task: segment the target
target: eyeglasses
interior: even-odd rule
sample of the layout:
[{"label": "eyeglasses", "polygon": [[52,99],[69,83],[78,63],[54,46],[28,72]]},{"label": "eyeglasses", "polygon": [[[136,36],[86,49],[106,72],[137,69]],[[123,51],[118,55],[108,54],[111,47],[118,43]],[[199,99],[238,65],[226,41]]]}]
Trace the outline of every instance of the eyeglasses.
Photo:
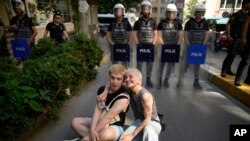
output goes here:
[{"label": "eyeglasses", "polygon": [[55,17],[55,19],[60,19],[60,17]]}]

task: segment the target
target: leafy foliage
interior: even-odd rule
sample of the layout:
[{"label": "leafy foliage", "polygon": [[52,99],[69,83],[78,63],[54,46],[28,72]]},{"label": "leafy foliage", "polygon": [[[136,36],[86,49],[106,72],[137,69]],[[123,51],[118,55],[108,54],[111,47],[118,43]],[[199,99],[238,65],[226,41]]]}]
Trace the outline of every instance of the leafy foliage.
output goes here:
[{"label": "leafy foliage", "polygon": [[123,0],[100,0],[99,3],[99,13],[113,13],[113,9],[114,5],[118,3],[122,3],[125,7],[127,11],[130,8],[137,8],[137,5],[140,4],[141,0],[125,0],[127,1]]},{"label": "leafy foliage", "polygon": [[191,16],[192,18],[192,14],[194,9],[195,4],[199,1],[197,0],[190,0],[186,5],[185,7],[183,20],[184,22],[190,18]]},{"label": "leafy foliage", "polygon": [[22,129],[30,127],[34,124],[39,115],[44,114],[48,118],[54,120],[58,120],[58,112],[64,101],[68,99],[68,95],[65,93],[65,89],[70,87],[71,89],[83,79],[88,80],[94,79],[96,75],[95,66],[99,65],[103,53],[97,43],[93,40],[82,34],[73,36],[72,40],[64,44],[60,45],[56,44],[54,40],[50,39],[43,39],[38,42],[36,46],[32,49],[30,57],[24,61],[24,66],[22,70],[18,70],[12,62],[5,58],[0,58],[0,107],[1,105],[0,114],[0,138],[9,139],[13,139],[20,135]]}]

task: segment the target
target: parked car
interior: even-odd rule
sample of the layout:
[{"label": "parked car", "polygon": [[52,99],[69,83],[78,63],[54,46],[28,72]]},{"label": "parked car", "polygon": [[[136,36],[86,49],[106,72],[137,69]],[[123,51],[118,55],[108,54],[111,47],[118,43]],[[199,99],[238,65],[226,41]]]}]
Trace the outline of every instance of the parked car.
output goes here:
[{"label": "parked car", "polygon": [[216,36],[215,43],[215,51],[218,51],[222,49],[227,49],[230,44],[230,40],[229,42],[227,35],[225,31],[220,31],[222,32],[218,32]]}]

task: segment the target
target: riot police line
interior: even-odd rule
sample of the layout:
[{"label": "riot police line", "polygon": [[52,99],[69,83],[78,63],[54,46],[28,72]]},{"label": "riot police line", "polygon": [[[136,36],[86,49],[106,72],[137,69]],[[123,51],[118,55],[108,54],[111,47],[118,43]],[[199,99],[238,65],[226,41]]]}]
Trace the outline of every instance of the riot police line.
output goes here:
[{"label": "riot police line", "polygon": [[[161,21],[157,26],[155,19],[149,17],[152,10],[152,5],[148,0],[141,3],[141,16],[135,23],[133,29],[127,22],[122,19],[122,16],[125,12],[125,7],[121,4],[114,5],[114,13],[116,20],[110,24],[106,37],[110,45],[111,53],[111,63],[118,63],[120,62],[127,67],[131,59],[131,50],[134,50],[136,54],[136,58],[137,68],[141,71],[143,62],[146,64],[146,85],[149,87],[153,87],[151,80],[153,66],[153,62],[159,61],[158,76],[158,88],[161,88],[163,82],[164,87],[169,87],[168,80],[172,72],[176,63],[183,61],[183,65],[186,69],[190,64],[194,65],[194,82],[193,86],[199,89],[203,89],[199,83],[199,73],[200,65],[205,63],[208,35],[207,31],[209,30],[207,21],[203,17],[206,9],[202,3],[198,3],[195,5],[194,16],[189,19],[185,25],[184,32],[180,20],[176,19],[177,7],[173,4],[167,4],[165,9],[166,15],[166,19]],[[185,46],[184,51],[184,56],[180,59],[181,45]],[[163,70],[167,64],[166,74],[163,79]],[[156,59],[156,52],[158,52],[159,59]],[[185,45],[182,44],[184,40]]]}]

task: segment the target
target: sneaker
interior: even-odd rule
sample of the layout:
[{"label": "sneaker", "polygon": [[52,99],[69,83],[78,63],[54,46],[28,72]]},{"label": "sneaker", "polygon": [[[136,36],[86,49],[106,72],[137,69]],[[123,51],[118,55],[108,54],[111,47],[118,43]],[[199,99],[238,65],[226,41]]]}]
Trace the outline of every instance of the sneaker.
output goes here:
[{"label": "sneaker", "polygon": [[250,85],[250,82],[245,80],[244,83],[248,85]]},{"label": "sneaker", "polygon": [[236,74],[231,71],[227,71],[226,73],[227,75],[236,76],[234,75]]},{"label": "sneaker", "polygon": [[241,84],[242,83],[238,82],[233,83],[236,85],[234,86],[241,86]]},{"label": "sneaker", "polygon": [[200,90],[202,89],[202,87],[198,81],[196,81],[193,83],[193,87]]},{"label": "sneaker", "polygon": [[81,141],[81,138],[74,138],[76,139],[68,140],[63,140],[66,141]]},{"label": "sneaker", "polygon": [[226,77],[226,73],[221,73],[221,77]]}]

